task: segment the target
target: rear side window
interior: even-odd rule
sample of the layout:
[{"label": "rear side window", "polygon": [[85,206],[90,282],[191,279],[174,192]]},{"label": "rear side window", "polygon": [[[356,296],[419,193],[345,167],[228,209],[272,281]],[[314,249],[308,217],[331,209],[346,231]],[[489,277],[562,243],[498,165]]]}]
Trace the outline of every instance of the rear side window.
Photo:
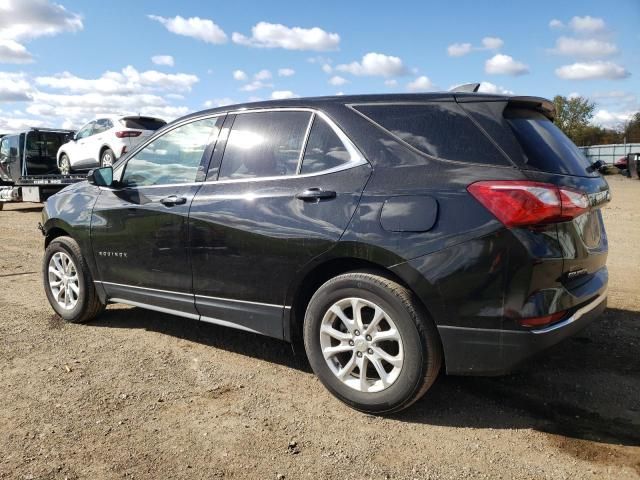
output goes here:
[{"label": "rear side window", "polygon": [[316,116],[313,123],[307,143],[300,173],[305,174],[314,173],[334,168],[346,163],[350,160],[350,156],[345,146],[338,136],[328,124],[320,117]]},{"label": "rear side window", "polygon": [[238,114],[231,128],[223,156],[219,179],[236,179],[290,175],[296,174],[301,151],[311,114],[308,112],[283,111],[279,112],[261,112]]},{"label": "rear side window", "polygon": [[125,125],[126,128],[155,131],[166,125],[166,122],[160,119],[153,118],[149,117],[127,117],[122,119],[122,121]]},{"label": "rear side window", "polygon": [[469,118],[455,102],[434,103],[429,104],[359,105],[353,107],[358,111],[380,126],[416,149],[430,156],[450,160],[503,165],[509,165],[508,161],[496,148],[488,138]]},{"label": "rear side window", "polygon": [[[504,117],[511,128],[525,155],[525,167],[546,172],[569,175],[584,176],[590,175],[588,169],[591,163],[574,144],[556,125],[541,113],[527,109],[517,109],[507,108],[504,113]],[[592,176],[598,173],[591,173]]]}]

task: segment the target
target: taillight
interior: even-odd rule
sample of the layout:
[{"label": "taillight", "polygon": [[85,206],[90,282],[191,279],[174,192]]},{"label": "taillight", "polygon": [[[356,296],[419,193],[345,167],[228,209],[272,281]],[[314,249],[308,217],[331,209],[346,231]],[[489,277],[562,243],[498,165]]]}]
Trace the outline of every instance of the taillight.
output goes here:
[{"label": "taillight", "polygon": [[560,320],[566,315],[567,311],[563,311],[557,312],[556,313],[540,317],[536,317],[524,318],[519,320],[520,324],[525,327],[541,327],[555,323]]},{"label": "taillight", "polygon": [[480,181],[467,186],[468,191],[499,220],[507,227],[518,227],[568,221],[588,211],[589,203],[587,196],[583,193],[569,188],[539,182],[525,181]]},{"label": "taillight", "polygon": [[127,130],[123,131],[119,131],[115,132],[115,135],[119,138],[134,137],[138,137],[142,132],[140,131],[130,130]]}]

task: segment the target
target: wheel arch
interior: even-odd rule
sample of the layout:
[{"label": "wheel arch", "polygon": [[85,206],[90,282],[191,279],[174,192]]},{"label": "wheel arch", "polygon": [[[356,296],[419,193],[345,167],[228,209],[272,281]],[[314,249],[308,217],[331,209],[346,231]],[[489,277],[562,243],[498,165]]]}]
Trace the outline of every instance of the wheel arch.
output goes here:
[{"label": "wheel arch", "polygon": [[425,288],[433,291],[433,287],[424,279],[419,280],[420,285],[417,289],[413,282],[418,280],[412,275],[407,275],[407,270],[400,270],[401,275],[393,268],[393,264],[378,262],[374,260],[357,256],[346,256],[342,257],[336,257],[317,263],[305,273],[290,290],[287,303],[290,307],[290,312],[284,323],[284,338],[294,344],[299,344],[302,338],[302,331],[306,309],[311,297],[323,283],[336,276],[350,272],[365,270],[378,274],[396,282],[411,291],[425,312],[433,320],[431,309],[426,305],[418,291],[424,292]]},{"label": "wheel arch", "polygon": [[52,241],[56,238],[63,236],[67,236],[77,241],[72,234],[72,230],[71,226],[67,224],[63,221],[59,219],[51,219],[44,224],[45,235],[45,243],[44,245],[46,249]]}]

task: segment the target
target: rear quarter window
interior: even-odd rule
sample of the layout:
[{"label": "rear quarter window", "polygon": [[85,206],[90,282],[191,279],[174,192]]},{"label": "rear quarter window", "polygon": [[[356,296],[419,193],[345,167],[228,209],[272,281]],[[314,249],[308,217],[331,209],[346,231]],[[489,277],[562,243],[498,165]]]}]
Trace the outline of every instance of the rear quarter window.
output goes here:
[{"label": "rear quarter window", "polygon": [[456,103],[452,102],[434,103],[427,104],[354,105],[354,109],[410,146],[429,156],[450,160],[497,165],[511,165],[504,156]]}]

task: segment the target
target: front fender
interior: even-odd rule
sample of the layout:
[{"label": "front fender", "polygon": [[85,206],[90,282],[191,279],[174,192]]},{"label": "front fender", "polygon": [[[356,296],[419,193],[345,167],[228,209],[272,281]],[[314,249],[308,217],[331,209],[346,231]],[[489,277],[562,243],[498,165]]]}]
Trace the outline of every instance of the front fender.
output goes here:
[{"label": "front fender", "polygon": [[[100,193],[99,188],[84,182],[80,182],[64,189],[47,200],[43,209],[43,232],[46,238],[45,245],[58,236],[64,235],[73,238],[78,244],[94,280],[99,280],[97,267],[91,244],[91,222],[93,208]],[[101,299],[104,300],[104,293],[97,285],[98,293]]]}]

